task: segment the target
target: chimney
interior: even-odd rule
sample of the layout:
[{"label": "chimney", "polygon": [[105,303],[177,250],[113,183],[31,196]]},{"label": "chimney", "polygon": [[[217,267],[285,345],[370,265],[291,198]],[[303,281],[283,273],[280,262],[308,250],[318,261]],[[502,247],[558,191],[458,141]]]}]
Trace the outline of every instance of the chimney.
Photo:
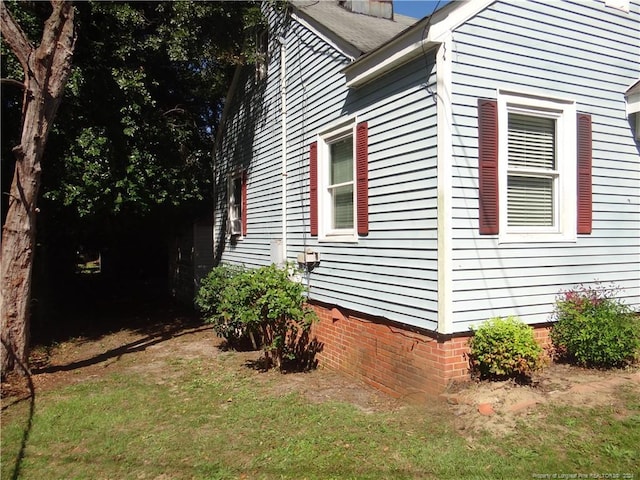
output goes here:
[{"label": "chimney", "polygon": [[393,20],[393,0],[338,0],[338,5],[353,13],[357,13],[375,17]]}]

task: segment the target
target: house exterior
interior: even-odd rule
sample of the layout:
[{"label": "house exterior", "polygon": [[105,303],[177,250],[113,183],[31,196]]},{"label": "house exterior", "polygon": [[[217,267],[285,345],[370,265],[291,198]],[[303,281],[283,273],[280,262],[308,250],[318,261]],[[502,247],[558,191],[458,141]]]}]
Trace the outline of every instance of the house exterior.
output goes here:
[{"label": "house exterior", "polygon": [[579,284],[614,283],[627,304],[640,308],[640,146],[635,132],[640,58],[640,4],[636,1],[551,2],[453,1],[421,21],[389,14],[390,2],[352,2],[293,1],[284,9],[264,8],[268,23],[268,46],[257,67],[239,69],[230,90],[215,153],[216,201],[214,247],[223,262],[252,266],[297,261],[304,267],[298,278],[308,286],[308,297],[320,319],[313,332],[324,345],[319,364],[347,372],[393,395],[420,398],[441,392],[450,381],[468,376],[467,343],[471,328],[492,317],[514,315],[533,326],[544,343],[556,294]]}]

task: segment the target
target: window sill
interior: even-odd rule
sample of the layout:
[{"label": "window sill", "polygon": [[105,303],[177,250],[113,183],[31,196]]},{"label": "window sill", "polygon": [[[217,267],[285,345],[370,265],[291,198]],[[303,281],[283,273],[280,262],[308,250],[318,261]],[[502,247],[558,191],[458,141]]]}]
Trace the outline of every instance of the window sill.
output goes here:
[{"label": "window sill", "polygon": [[321,237],[317,240],[322,243],[358,243],[358,237],[354,235],[348,234],[350,235],[333,235],[329,234]]}]

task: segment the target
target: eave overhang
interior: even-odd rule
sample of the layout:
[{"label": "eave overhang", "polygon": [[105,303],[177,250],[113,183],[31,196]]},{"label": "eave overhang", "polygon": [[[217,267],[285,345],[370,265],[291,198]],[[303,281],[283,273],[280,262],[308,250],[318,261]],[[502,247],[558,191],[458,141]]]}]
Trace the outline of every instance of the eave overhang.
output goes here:
[{"label": "eave overhang", "polygon": [[494,0],[464,0],[451,2],[441,9],[433,13],[430,17],[426,17],[398,35],[379,48],[361,57],[343,69],[345,75],[347,88],[357,88],[386,73],[393,70],[430,50],[440,44],[454,29],[491,4]]},{"label": "eave overhang", "polygon": [[640,78],[627,89],[625,93],[626,107],[626,111],[627,115],[631,115],[640,112]]}]

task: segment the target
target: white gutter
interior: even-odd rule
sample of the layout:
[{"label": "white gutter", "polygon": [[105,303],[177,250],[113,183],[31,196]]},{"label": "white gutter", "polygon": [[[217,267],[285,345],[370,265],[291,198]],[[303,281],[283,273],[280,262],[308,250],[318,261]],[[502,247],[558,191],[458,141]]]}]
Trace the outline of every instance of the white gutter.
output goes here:
[{"label": "white gutter", "polygon": [[437,110],[437,197],[438,201],[437,214],[438,314],[438,332],[442,334],[453,333],[453,245],[452,205],[453,149],[452,74],[452,36],[450,32],[443,40],[436,54]]},{"label": "white gutter", "polygon": [[279,38],[281,44],[280,55],[280,83],[281,105],[281,156],[282,170],[281,172],[282,186],[282,258],[285,265],[287,261],[287,109],[286,86],[286,40],[283,36]]}]

